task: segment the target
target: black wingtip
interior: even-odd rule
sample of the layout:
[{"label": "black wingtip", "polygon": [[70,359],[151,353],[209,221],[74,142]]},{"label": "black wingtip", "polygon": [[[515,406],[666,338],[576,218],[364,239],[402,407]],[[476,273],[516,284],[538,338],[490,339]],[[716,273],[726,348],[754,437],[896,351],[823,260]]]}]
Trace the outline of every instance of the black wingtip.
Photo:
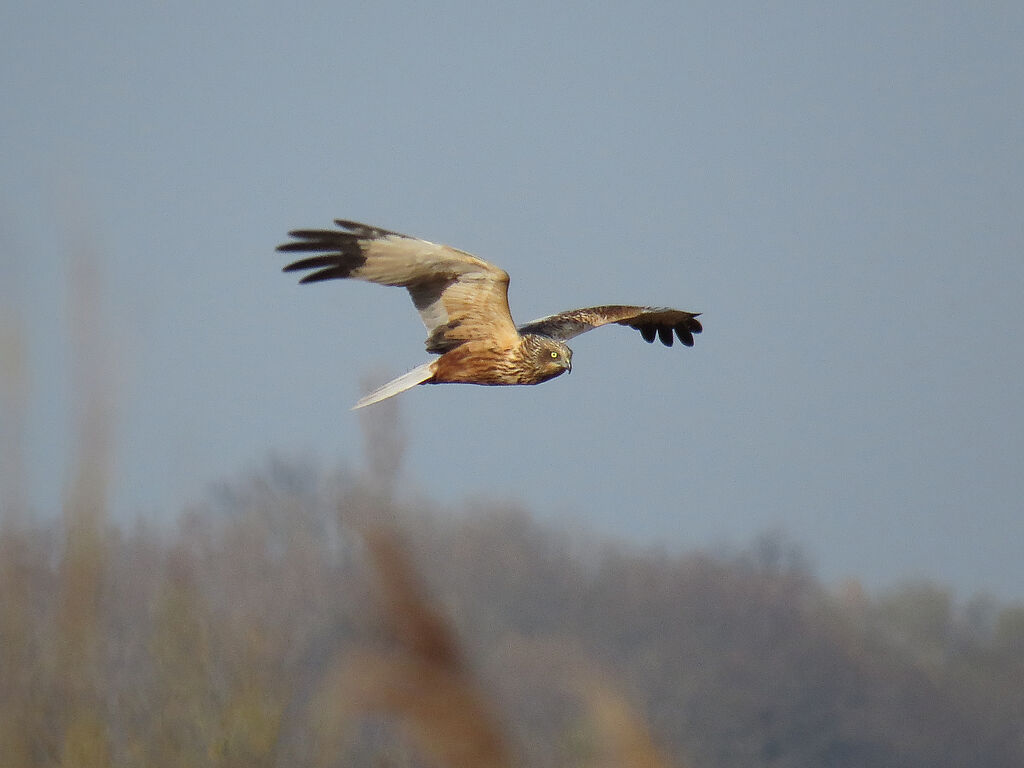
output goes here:
[{"label": "black wingtip", "polygon": [[678,324],[674,328],[676,335],[681,343],[688,347],[694,346],[694,334],[701,332],[702,328],[698,321],[691,319],[689,321]]},{"label": "black wingtip", "polygon": [[407,237],[407,236],[397,232],[350,220],[339,219],[335,219],[334,223],[339,227],[346,231],[344,234],[353,235],[359,238],[372,240],[390,237]]},{"label": "black wingtip", "polygon": [[317,282],[334,279],[343,279],[349,277],[351,269],[345,266],[333,266],[307,275],[301,278],[299,283],[304,284]]},{"label": "black wingtip", "polygon": [[289,253],[309,253],[318,254],[299,259],[283,267],[281,271],[290,272],[302,270],[319,270],[302,278],[301,283],[347,278],[367,261],[361,245],[361,237],[351,232],[317,229],[296,229],[288,232],[295,240],[277,246],[275,251]]},{"label": "black wingtip", "polygon": [[340,265],[340,260],[338,256],[333,255],[327,256],[315,256],[302,259],[291,263],[282,269],[287,272],[308,269],[332,267]]}]

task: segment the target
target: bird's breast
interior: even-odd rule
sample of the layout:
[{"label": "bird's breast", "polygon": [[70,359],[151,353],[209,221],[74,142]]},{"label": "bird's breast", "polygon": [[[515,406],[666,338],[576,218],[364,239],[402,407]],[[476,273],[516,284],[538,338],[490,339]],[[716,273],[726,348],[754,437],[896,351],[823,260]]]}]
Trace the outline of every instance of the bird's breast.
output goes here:
[{"label": "bird's breast", "polygon": [[527,385],[540,383],[560,373],[540,369],[525,355],[521,345],[508,348],[496,347],[486,342],[477,341],[465,343],[441,356],[438,360],[433,381],[437,383],[466,383],[484,385]]}]

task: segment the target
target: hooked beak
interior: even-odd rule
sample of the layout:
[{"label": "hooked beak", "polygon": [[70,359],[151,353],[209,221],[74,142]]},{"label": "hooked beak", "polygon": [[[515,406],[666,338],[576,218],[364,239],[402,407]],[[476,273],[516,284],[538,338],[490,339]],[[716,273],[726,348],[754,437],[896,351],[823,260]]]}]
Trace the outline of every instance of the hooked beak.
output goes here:
[{"label": "hooked beak", "polygon": [[566,371],[571,374],[572,368],[572,362],[570,357],[566,361]]}]

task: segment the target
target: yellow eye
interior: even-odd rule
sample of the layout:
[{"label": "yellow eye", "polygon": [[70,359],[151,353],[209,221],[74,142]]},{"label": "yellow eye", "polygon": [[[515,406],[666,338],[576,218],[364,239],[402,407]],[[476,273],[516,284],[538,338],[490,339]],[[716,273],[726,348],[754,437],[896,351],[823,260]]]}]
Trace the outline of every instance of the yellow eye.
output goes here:
[{"label": "yellow eye", "polygon": [[552,359],[556,359],[559,357],[559,353],[556,351],[552,351],[550,354]]}]

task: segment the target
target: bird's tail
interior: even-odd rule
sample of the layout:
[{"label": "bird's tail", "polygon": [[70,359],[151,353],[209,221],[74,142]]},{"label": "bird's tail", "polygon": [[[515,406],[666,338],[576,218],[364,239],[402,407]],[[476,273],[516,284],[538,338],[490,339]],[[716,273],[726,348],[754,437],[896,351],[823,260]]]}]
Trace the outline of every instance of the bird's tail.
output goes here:
[{"label": "bird's tail", "polygon": [[390,381],[359,400],[355,405],[352,410],[358,409],[384,400],[431,379],[434,374],[434,366],[437,360],[431,360]]}]

